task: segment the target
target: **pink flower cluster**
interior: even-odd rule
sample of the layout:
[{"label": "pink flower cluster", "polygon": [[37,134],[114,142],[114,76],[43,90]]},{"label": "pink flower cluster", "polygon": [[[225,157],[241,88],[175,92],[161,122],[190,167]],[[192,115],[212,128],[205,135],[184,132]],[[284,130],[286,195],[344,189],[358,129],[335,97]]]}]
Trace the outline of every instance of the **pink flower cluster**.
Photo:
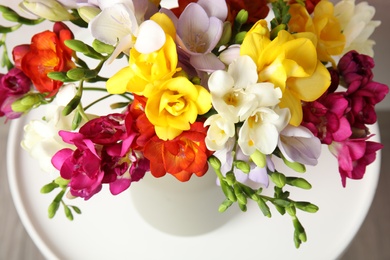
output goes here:
[{"label": "pink flower cluster", "polygon": [[102,189],[102,183],[108,183],[110,187],[110,192],[114,195],[118,194],[125,190],[134,182],[138,181],[144,177],[145,172],[149,170],[149,161],[132,148],[136,135],[133,129],[133,120],[130,113],[123,114],[112,114],[94,119],[89,121],[76,132],[60,131],[60,135],[65,142],[76,146],[76,150],[66,148],[61,150],[54,155],[52,161],[53,165],[59,170],[62,178],[69,180],[70,193],[74,196],[81,197],[87,200]]},{"label": "pink flower cluster", "polygon": [[[343,186],[346,186],[346,178],[355,179],[361,179],[365,172],[366,166],[373,162],[376,157],[376,152],[382,148],[382,144],[374,142],[368,140],[371,136],[367,125],[374,124],[377,120],[377,116],[375,110],[375,105],[384,99],[389,91],[388,86],[374,81],[372,70],[374,66],[374,62],[372,58],[366,55],[359,54],[355,51],[350,51],[341,58],[336,69],[331,71],[332,79],[332,85],[326,93],[319,99],[313,102],[307,103],[303,106],[304,114],[303,125],[309,129],[320,139],[322,143],[329,145],[331,152],[337,157]],[[336,86],[340,83],[347,89],[344,91],[336,91]]]}]

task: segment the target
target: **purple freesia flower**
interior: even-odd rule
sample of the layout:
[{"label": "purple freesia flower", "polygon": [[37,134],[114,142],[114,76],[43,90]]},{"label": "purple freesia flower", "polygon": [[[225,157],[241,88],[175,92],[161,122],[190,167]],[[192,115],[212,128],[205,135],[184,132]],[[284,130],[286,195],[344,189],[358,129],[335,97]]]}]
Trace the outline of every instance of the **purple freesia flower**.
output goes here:
[{"label": "purple freesia flower", "polygon": [[[214,8],[206,8],[197,3],[190,3],[181,14],[178,21],[174,23],[177,25],[177,42],[180,48],[182,48],[189,56],[191,65],[196,69],[200,71],[211,72],[216,70],[225,68],[224,64],[211,52],[215,48],[221,37],[223,29],[223,22],[218,18],[206,12],[206,10],[214,10]],[[226,7],[226,3],[223,3]]]},{"label": "purple freesia flower", "polygon": [[279,138],[278,146],[280,150],[286,159],[292,162],[297,162],[308,165],[316,165],[320,156],[321,152],[321,142],[318,138],[314,136],[312,132],[306,128],[302,126],[296,127],[289,125],[281,131]]}]

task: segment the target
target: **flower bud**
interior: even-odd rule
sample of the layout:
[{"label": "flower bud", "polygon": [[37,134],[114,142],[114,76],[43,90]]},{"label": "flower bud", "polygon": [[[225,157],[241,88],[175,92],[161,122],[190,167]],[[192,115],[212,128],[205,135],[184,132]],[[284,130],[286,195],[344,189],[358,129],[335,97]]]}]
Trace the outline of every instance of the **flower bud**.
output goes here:
[{"label": "flower bud", "polygon": [[78,13],[83,20],[88,23],[96,16],[102,11],[99,8],[91,6],[83,6],[78,9]]},{"label": "flower bud", "polygon": [[234,163],[236,167],[237,168],[243,172],[247,174],[249,173],[251,169],[250,170],[250,166],[247,162],[239,160],[237,161],[234,162]]},{"label": "flower bud", "polygon": [[287,177],[286,180],[287,184],[300,188],[308,190],[309,188],[310,190],[312,186],[311,185],[309,182],[302,178],[291,177]]},{"label": "flower bud", "polygon": [[223,27],[223,32],[218,44],[218,46],[220,46],[228,44],[230,40],[232,33],[232,27],[231,23],[227,21],[228,22],[224,22]]},{"label": "flower bud", "polygon": [[241,31],[243,32],[238,32],[240,33],[236,34],[234,41],[237,44],[241,44],[243,41],[247,33],[246,31]]},{"label": "flower bud", "polygon": [[38,16],[39,17],[47,19],[53,21],[64,21],[71,20],[73,17],[68,11],[66,8],[56,1],[54,0],[33,0],[35,1],[28,0],[24,0],[24,1],[20,3],[20,7],[25,10],[30,12]]},{"label": "flower bud", "polygon": [[277,172],[273,172],[270,176],[272,181],[274,182],[277,187],[282,188],[286,183],[286,178],[284,174]]},{"label": "flower bud", "polygon": [[246,23],[248,19],[249,16],[248,11],[247,11],[243,9],[239,11],[235,19],[235,22],[241,26],[242,25]]},{"label": "flower bud", "polygon": [[208,160],[210,164],[213,168],[213,169],[218,170],[220,170],[221,166],[221,163],[219,159],[214,156],[211,156]]},{"label": "flower bud", "polygon": [[27,112],[32,109],[35,105],[39,104],[41,100],[39,96],[33,94],[31,95],[27,95],[13,102],[11,107],[14,112],[17,112],[22,113]]}]

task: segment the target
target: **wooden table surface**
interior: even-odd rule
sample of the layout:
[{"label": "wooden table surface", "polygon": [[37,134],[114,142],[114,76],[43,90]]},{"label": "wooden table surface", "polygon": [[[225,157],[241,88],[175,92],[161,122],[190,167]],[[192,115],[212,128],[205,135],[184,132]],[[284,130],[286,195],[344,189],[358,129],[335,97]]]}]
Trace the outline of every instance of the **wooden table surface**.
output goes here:
[{"label": "wooden table surface", "polygon": [[[390,173],[390,111],[378,111],[381,140],[385,146],[382,152],[381,174],[377,191],[373,203],[365,221],[357,235],[341,260],[381,260],[390,259],[390,205],[389,201]],[[26,259],[33,260],[44,259],[42,255],[29,237],[20,221],[14,206],[8,185],[8,181],[6,171],[6,146],[9,124],[1,124],[0,127],[0,226],[0,260],[22,260]]]}]

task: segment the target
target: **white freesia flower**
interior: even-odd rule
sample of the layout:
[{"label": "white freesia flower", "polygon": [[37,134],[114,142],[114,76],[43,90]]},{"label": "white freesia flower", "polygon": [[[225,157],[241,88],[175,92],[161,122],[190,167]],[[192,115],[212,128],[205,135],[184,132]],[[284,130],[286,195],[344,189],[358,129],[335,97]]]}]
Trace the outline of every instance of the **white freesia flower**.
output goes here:
[{"label": "white freesia flower", "polygon": [[235,135],[235,125],[231,121],[227,120],[220,115],[216,114],[211,116],[206,120],[204,124],[205,126],[209,125],[210,126],[207,132],[207,135],[205,139],[205,142],[208,149],[214,151],[220,150],[224,148],[228,140]]},{"label": "white freesia flower", "polygon": [[24,136],[21,145],[32,157],[38,161],[41,169],[46,172],[50,173],[56,171],[52,165],[51,160],[52,157],[58,150],[70,146],[63,142],[61,138],[58,134],[59,130],[71,130],[72,121],[73,117],[73,113],[66,117],[62,116],[62,111],[65,105],[73,98],[76,93],[75,85],[70,84],[69,85],[62,87],[59,91],[54,102],[48,105],[46,110],[45,121],[41,120],[31,120],[24,128]]},{"label": "white freesia flower", "polygon": [[[133,47],[135,43],[134,39],[138,36],[140,28],[140,24],[144,21],[145,15],[149,6],[149,2],[146,0],[139,0],[135,1],[129,0],[118,0],[114,1],[110,0],[101,0],[99,3],[99,7],[102,11],[90,21],[89,28],[93,37],[105,43],[112,45],[116,45],[116,48],[108,62],[109,63],[113,61],[121,52],[127,53]],[[163,34],[164,39],[158,41],[158,44],[154,44],[154,50],[161,48],[161,42],[165,43],[165,34]],[[161,35],[162,28],[161,30],[159,30],[157,35]],[[151,30],[155,29],[154,23],[153,26]],[[156,39],[155,35],[152,36]],[[153,51],[149,49],[149,52]],[[151,28],[146,26],[146,28]]]},{"label": "white freesia flower", "polygon": [[257,105],[255,98],[256,96],[252,94],[246,94],[245,89],[250,86],[254,85],[258,86],[257,80],[258,78],[256,65],[250,57],[246,56],[241,56],[230,64],[227,71],[218,70],[211,74],[208,83],[212,98],[212,102],[214,107],[220,115],[230,122],[235,123],[245,120],[252,112]]},{"label": "white freesia flower", "polygon": [[276,147],[279,139],[279,134],[289,122],[290,118],[290,113],[287,108],[281,109],[278,107],[272,108],[259,106],[244,123],[239,132],[239,136],[238,143],[244,154],[249,156],[257,150],[264,154],[271,154]]},{"label": "white freesia flower", "polygon": [[291,162],[297,162],[308,165],[316,165],[320,156],[321,152],[321,142],[318,138],[313,135],[311,131],[306,128],[302,126],[296,127],[289,125],[283,129],[280,135],[278,146],[280,150],[286,159]]},{"label": "white freesia flower", "polygon": [[355,5],[355,0],[343,0],[335,5],[334,12],[335,16],[339,19],[343,33],[346,38],[346,42],[344,52],[345,53],[351,50],[355,50],[360,53],[368,55],[372,57],[374,54],[373,50],[373,46],[375,42],[369,38],[374,31],[376,27],[380,26],[380,21],[374,21],[372,20],[375,14],[375,9],[373,6],[369,6],[367,2],[361,2]]}]

